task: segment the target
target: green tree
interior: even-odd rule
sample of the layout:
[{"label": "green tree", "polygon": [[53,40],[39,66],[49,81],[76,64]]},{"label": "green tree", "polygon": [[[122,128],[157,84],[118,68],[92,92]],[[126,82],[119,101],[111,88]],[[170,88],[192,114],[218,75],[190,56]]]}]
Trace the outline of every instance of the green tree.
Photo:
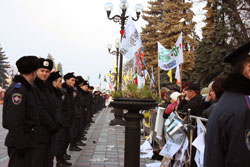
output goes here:
[{"label": "green tree", "polygon": [[4,88],[8,87],[7,86],[7,82],[6,80],[8,77],[8,70],[10,67],[9,62],[7,62],[7,58],[8,59],[5,53],[5,52],[2,51],[3,48],[0,45],[0,86]]},{"label": "green tree", "polygon": [[141,37],[144,53],[145,60],[147,69],[148,69],[149,73],[151,73],[151,68],[153,65],[154,71],[154,75],[157,76],[158,58],[158,54],[157,43],[159,32],[156,25],[162,22],[163,8],[163,4],[164,0],[156,0],[154,1],[149,1],[148,4],[148,10],[144,11],[143,10],[143,15],[142,17],[147,23],[145,27],[143,28],[142,29]]},{"label": "green tree", "polygon": [[[224,2],[223,0],[208,0],[207,6],[204,8],[207,10],[205,23],[207,23],[205,27],[203,27],[203,39],[199,43],[196,49],[196,54],[195,67],[192,74],[192,80],[198,82],[203,86],[207,86],[213,79],[219,75],[224,75],[230,72],[230,65],[226,64],[223,62],[225,55],[232,51],[235,48],[239,46],[245,42],[249,40],[249,34],[247,31],[247,27],[245,24],[241,25],[244,22],[245,16],[241,19],[237,18],[238,14],[233,12],[238,9],[236,1],[230,0]],[[232,2],[235,6],[230,6]],[[240,33],[246,29],[246,32]]]},{"label": "green tree", "polygon": [[[184,81],[190,79],[192,70],[194,66],[195,55],[194,52],[198,37],[195,32],[195,24],[197,24],[193,21],[194,14],[191,9],[192,5],[192,2],[187,2],[184,0],[178,0],[174,1],[170,0],[164,0],[163,12],[162,21],[157,27],[158,31],[160,32],[157,39],[164,47],[168,49],[172,49],[179,36],[182,31],[183,35],[182,38],[183,48],[183,52],[184,62],[182,66],[182,78]],[[161,85],[164,86],[170,85],[174,86],[175,82],[171,83],[170,84],[165,71],[161,71]],[[173,74],[174,77],[174,71]]]}]

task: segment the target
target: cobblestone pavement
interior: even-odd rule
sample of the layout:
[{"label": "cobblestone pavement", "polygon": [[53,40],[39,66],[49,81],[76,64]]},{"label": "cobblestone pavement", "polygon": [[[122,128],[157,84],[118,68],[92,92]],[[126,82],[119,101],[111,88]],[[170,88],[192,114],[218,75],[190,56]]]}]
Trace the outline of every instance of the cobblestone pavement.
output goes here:
[{"label": "cobblestone pavement", "polygon": [[[105,108],[95,116],[95,122],[90,127],[86,136],[87,137],[86,146],[82,147],[82,151],[78,152],[68,152],[72,155],[71,162],[73,163],[73,167],[124,167],[124,158],[125,136],[125,126],[109,126],[109,122],[114,118],[114,114],[110,112],[112,108]],[[4,145],[4,141],[7,131],[0,126],[0,167],[7,167],[8,163],[7,149]],[[145,167],[145,163],[151,163],[154,161],[147,159],[141,159],[140,164],[141,167]],[[2,122],[2,112],[0,118],[0,122]],[[2,105],[0,105],[0,112],[2,109]]]}]

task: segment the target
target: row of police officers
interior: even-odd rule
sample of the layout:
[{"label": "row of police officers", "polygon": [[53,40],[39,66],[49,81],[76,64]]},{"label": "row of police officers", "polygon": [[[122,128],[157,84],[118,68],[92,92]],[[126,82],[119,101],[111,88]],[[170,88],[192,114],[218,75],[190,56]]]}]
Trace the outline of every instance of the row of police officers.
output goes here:
[{"label": "row of police officers", "polygon": [[[90,125],[93,121],[93,116],[104,107],[106,95],[98,91],[94,92],[92,86],[80,76],[74,76],[74,73],[68,73],[62,77],[59,72],[51,72],[53,67],[53,61],[49,59],[39,58],[35,56],[23,56],[15,63],[20,74],[15,76],[12,83],[6,91],[3,107],[3,127],[9,130],[4,144],[8,147],[9,163],[9,167],[53,167],[53,161],[55,157],[57,162],[56,167],[64,167],[73,165],[68,161],[71,157],[67,152],[67,148],[71,151],[81,151],[80,146],[86,145],[82,141],[87,140],[85,136]],[[64,83],[61,82],[64,78]]]}]

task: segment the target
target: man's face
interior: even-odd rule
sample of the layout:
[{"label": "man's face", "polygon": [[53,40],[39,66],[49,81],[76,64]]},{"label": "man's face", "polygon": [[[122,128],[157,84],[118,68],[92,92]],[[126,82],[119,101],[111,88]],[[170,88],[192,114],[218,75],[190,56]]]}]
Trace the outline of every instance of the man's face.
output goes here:
[{"label": "man's face", "polygon": [[66,84],[70,87],[74,87],[75,83],[75,78],[71,78],[67,80],[66,79]]},{"label": "man's face", "polygon": [[57,80],[53,81],[55,83],[53,84],[56,88],[60,88],[58,89],[62,88],[62,78],[58,78]]},{"label": "man's face", "polygon": [[37,77],[43,81],[46,81],[50,74],[50,71],[48,69],[44,68],[39,68],[37,71]]},{"label": "man's face", "polygon": [[248,62],[243,65],[243,70],[242,75],[249,79],[250,81],[250,62]]},{"label": "man's face", "polygon": [[84,91],[88,91],[88,85],[85,85],[81,86],[81,89]]},{"label": "man's face", "polygon": [[193,90],[187,90],[187,95],[190,100],[196,95],[195,91]]}]

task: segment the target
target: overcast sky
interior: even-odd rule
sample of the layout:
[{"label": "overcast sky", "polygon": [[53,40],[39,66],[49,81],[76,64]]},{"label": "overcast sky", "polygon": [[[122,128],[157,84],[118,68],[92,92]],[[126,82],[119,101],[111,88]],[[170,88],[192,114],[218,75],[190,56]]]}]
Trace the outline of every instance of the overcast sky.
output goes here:
[{"label": "overcast sky", "polygon": [[[34,55],[46,58],[49,52],[54,58],[56,63],[61,62],[63,66],[63,70],[64,74],[68,72],[75,72],[76,75],[81,75],[85,78],[89,75],[91,85],[99,85],[98,76],[100,72],[104,76],[114,66],[115,56],[110,55],[107,51],[106,45],[111,42],[114,51],[115,40],[120,37],[120,26],[119,24],[107,19],[106,13],[103,6],[108,2],[112,2],[114,6],[111,16],[115,14],[119,14],[119,6],[120,0],[35,0],[0,0],[0,42],[1,46],[5,52],[11,65],[14,66],[17,59],[25,55]],[[128,0],[129,6],[128,13],[135,17],[134,7],[137,3],[141,3],[146,9],[148,0]],[[134,24],[140,32],[141,26],[145,26],[145,21],[141,19]],[[104,83],[102,78],[102,83]]]}]

